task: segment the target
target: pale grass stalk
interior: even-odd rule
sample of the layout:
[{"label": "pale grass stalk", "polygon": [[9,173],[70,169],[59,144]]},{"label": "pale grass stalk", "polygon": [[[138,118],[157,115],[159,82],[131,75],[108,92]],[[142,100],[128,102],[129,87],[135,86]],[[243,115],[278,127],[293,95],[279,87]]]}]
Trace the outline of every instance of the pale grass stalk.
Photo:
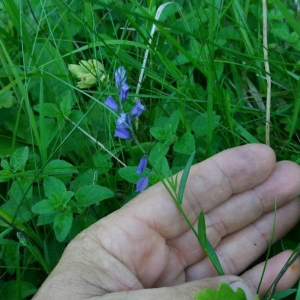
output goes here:
[{"label": "pale grass stalk", "polygon": [[271,83],[270,70],[268,58],[268,41],[267,36],[268,32],[267,15],[267,0],[263,0],[262,2],[263,18],[263,47],[264,63],[266,75],[267,82],[267,86],[266,107],[266,122],[265,129],[266,133],[265,142],[268,145],[270,145],[270,119],[271,99]]},{"label": "pale grass stalk", "polygon": [[101,143],[98,141],[83,129],[75,123],[70,119],[68,117],[64,116],[66,120],[67,120],[71,123],[78,129],[86,136],[96,144],[102,149],[110,155],[120,163],[123,167],[127,167],[128,166],[124,163],[110,151]]},{"label": "pale grass stalk", "polygon": [[[144,79],[144,74],[148,58],[149,52],[149,48],[145,50],[143,61],[141,69],[137,86],[136,90],[136,94],[135,101],[138,102],[138,95],[140,91],[143,79]],[[165,8],[167,6],[171,4],[176,4],[173,2],[168,2],[159,6],[156,12],[155,19],[155,20],[159,20],[161,14]],[[157,24],[153,24],[151,29],[150,36],[148,40],[148,47],[151,45],[154,34],[157,26],[155,25]]]}]

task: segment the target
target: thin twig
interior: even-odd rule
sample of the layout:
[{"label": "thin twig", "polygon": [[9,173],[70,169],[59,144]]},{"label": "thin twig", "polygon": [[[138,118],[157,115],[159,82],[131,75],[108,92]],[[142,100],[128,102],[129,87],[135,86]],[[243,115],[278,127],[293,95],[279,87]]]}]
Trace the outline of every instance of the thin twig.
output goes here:
[{"label": "thin twig", "polygon": [[73,124],[77,128],[85,135],[91,140],[95,143],[106,152],[109,154],[120,163],[123,167],[127,167],[128,166],[124,163],[110,151],[101,143],[98,141],[83,129],[75,123],[70,119],[68,117],[64,116],[66,120],[67,120]]},{"label": "thin twig", "polygon": [[267,300],[271,300],[273,295],[280,280],[292,264],[296,261],[300,254],[300,247],[298,247],[298,249],[285,264],[279,273],[276,277],[271,286],[270,292],[266,299]]},{"label": "thin twig", "polygon": [[263,0],[262,2],[263,18],[263,47],[264,63],[266,75],[267,83],[267,87],[266,108],[266,136],[265,141],[267,145],[270,145],[270,119],[271,99],[271,81],[269,64],[268,57],[268,41],[267,36],[268,32],[267,15],[267,0]]}]

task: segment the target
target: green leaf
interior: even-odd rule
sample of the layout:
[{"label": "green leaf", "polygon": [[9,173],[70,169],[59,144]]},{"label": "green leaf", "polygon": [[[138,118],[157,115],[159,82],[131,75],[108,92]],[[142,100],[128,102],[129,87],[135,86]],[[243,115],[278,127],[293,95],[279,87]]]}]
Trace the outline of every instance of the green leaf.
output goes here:
[{"label": "green leaf", "polygon": [[286,23],[282,22],[274,22],[272,25],[272,31],[275,36],[283,40],[288,40],[289,36],[289,28]]},{"label": "green leaf", "polygon": [[174,150],[179,153],[184,154],[192,154],[195,150],[195,143],[194,136],[190,133],[185,133],[179,140],[179,141],[174,144]]},{"label": "green leaf", "polygon": [[52,193],[53,193],[60,195],[67,191],[66,190],[65,184],[60,180],[54,177],[49,177],[44,180],[44,187],[45,195],[49,198]]},{"label": "green leaf", "polygon": [[[43,108],[43,115],[46,117],[55,118],[60,115],[60,113],[58,109],[56,104],[52,103],[43,103],[42,110]],[[34,106],[33,109],[38,112],[41,113],[41,106],[42,105],[38,104]]]},{"label": "green leaf", "polygon": [[70,91],[71,90],[68,90],[64,92],[57,98],[57,102],[59,105],[60,109],[63,114],[63,115],[68,116],[70,113],[74,104],[76,103],[75,99]]},{"label": "green leaf", "polygon": [[229,285],[225,283],[221,283],[219,290],[207,289],[201,291],[196,294],[195,299],[198,300],[225,300],[247,300],[247,298],[245,292],[240,288],[238,288],[236,292],[232,290],[230,286]]},{"label": "green leaf", "polygon": [[205,222],[204,213],[201,211],[199,215],[198,224],[198,238],[200,243],[203,248],[206,248],[207,244],[206,227]]},{"label": "green leaf", "polygon": [[15,97],[13,95],[11,91],[7,91],[5,92],[0,94],[0,109],[3,108],[10,108],[15,102]]},{"label": "green leaf", "polygon": [[178,200],[181,205],[182,203],[184,192],[186,185],[187,181],[191,166],[192,166],[193,161],[195,153],[196,152],[193,152],[190,157],[186,165],[181,178],[178,194]]},{"label": "green leaf", "polygon": [[113,164],[111,161],[111,156],[107,154],[101,153],[103,152],[99,152],[93,155],[93,161],[98,172],[98,175],[100,175],[104,174],[110,170],[112,168]]},{"label": "green leaf", "polygon": [[164,128],[158,127],[153,127],[151,128],[150,129],[150,134],[157,140],[165,140],[166,138],[166,133]]},{"label": "green leaf", "polygon": [[150,153],[148,158],[150,162],[150,163],[154,164],[159,160],[164,157],[165,157],[169,149],[169,145],[165,143],[161,142],[159,142],[155,144],[155,145],[152,149]]},{"label": "green leaf", "polygon": [[141,179],[141,174],[137,174],[136,171],[137,171],[137,167],[135,166],[130,166],[128,167],[124,167],[119,169],[118,172],[119,175],[128,182],[135,184],[136,184],[139,179],[140,177]]},{"label": "green leaf", "polygon": [[46,199],[39,202],[32,207],[32,211],[37,214],[51,214],[55,212],[55,207],[51,201],[47,199]]},{"label": "green leaf", "polygon": [[13,169],[17,171],[24,171],[25,166],[27,162],[29,154],[29,150],[28,147],[23,147],[18,149],[12,154],[12,155],[10,159],[10,164]]},{"label": "green leaf", "polygon": [[[30,283],[21,281],[22,282],[14,281],[10,281],[4,285],[0,294],[0,298],[3,300],[17,300],[24,299],[36,293],[37,289],[35,286]],[[20,299],[18,293],[19,287],[18,289],[20,283],[21,291],[21,297]]]},{"label": "green leaf", "polygon": [[77,173],[77,172],[76,168],[69,163],[63,160],[51,160],[44,169],[44,175],[54,176],[60,178],[64,183],[68,182],[71,178],[73,173]]},{"label": "green leaf", "polygon": [[[195,133],[196,137],[197,136],[203,137],[207,135],[208,125],[208,118],[206,113],[203,114],[196,117],[192,124],[192,129]],[[220,120],[220,116],[213,112],[213,119],[212,130],[214,130],[218,125]]]},{"label": "green leaf", "polygon": [[72,212],[68,211],[65,212],[57,215],[56,215],[54,219],[54,227],[56,238],[59,242],[63,242],[67,236],[71,228],[73,219],[73,215]]},{"label": "green leaf", "polygon": [[88,206],[99,202],[108,198],[110,198],[114,196],[114,192],[109,189],[108,188],[96,185],[90,185],[92,186],[87,186],[79,189],[76,193],[75,197],[77,201],[77,205],[82,206]]},{"label": "green leaf", "polygon": [[0,183],[3,182],[5,182],[9,181],[13,174],[12,173],[10,170],[3,170],[1,171],[0,172]]},{"label": "green leaf", "polygon": [[2,169],[6,170],[10,170],[10,165],[6,159],[2,159],[1,161],[1,165]]},{"label": "green leaf", "polygon": [[164,157],[154,163],[153,167],[157,175],[159,175],[159,178],[163,178],[163,179],[169,176],[170,174],[169,165],[167,160],[166,157]]}]

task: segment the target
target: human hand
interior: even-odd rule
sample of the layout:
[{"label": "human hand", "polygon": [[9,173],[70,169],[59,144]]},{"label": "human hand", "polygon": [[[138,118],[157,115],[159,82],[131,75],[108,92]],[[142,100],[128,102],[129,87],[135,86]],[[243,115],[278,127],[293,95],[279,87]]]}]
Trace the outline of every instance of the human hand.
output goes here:
[{"label": "human hand", "polygon": [[[245,288],[249,299],[254,295],[253,289],[257,287],[262,272],[263,264],[258,265],[244,272],[247,267],[266,251],[271,236],[274,214],[274,200],[277,196],[278,205],[275,236],[276,241],[293,227],[299,219],[300,200],[295,200],[300,193],[300,167],[290,162],[282,162],[275,164],[275,156],[271,149],[263,145],[252,144],[228,150],[192,167],[189,175],[182,206],[187,216],[196,228],[198,216],[201,209],[205,214],[208,238],[215,248],[226,275],[238,275],[242,277],[230,276],[215,277],[216,272],[171,198],[161,183],[150,188],[119,210],[102,219],[78,235],[67,247],[59,263],[41,287],[34,299],[90,299],[94,300],[157,299],[194,299],[196,291],[207,288],[218,288],[221,281]],[[286,251],[269,260],[260,293],[264,294],[291,253]],[[290,288],[298,279],[300,266],[298,260],[288,270],[278,284],[278,289]]]}]

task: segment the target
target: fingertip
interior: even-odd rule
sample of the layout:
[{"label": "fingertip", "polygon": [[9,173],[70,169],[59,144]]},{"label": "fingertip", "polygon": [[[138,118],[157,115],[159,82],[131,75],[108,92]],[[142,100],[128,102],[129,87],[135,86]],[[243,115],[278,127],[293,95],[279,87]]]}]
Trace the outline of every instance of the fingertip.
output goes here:
[{"label": "fingertip", "polygon": [[[261,296],[265,295],[268,290],[286,263],[289,259],[293,252],[289,250],[287,250],[269,259],[265,273],[263,278],[261,287],[259,293]],[[276,287],[276,291],[279,291],[291,288],[295,284],[299,278],[300,274],[300,259],[298,258],[286,271],[279,281]],[[245,272],[241,277],[248,282],[257,289],[263,271],[264,263],[262,263]]]}]

